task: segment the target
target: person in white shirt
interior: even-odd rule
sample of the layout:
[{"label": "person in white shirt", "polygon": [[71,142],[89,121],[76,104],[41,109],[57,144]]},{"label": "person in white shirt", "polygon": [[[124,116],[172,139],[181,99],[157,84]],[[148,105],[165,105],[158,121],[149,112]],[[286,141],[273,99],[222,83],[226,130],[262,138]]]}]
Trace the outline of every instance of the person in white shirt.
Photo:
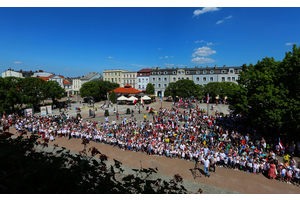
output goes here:
[{"label": "person in white shirt", "polygon": [[204,166],[205,178],[206,176],[210,177],[210,175],[208,171],[209,170],[210,162],[206,156],[204,162]]}]

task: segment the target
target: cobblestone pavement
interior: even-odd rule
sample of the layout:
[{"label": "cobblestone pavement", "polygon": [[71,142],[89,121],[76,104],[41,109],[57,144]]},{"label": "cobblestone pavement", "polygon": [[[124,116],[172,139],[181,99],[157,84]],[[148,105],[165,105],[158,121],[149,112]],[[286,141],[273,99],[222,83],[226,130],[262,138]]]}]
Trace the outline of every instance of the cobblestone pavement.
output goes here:
[{"label": "cobblestone pavement", "polygon": [[[118,148],[114,148],[108,145],[93,142],[89,144],[88,148],[95,147],[102,153],[106,154],[109,158],[108,162],[113,162],[113,158],[123,163],[123,166],[129,174],[132,167],[140,169],[141,165],[145,168],[158,168],[158,172],[157,176],[163,178],[170,179],[173,175],[178,174],[183,177],[186,188],[190,191],[196,193],[199,188],[202,188],[206,194],[218,194],[223,193],[230,194],[235,193],[258,194],[300,194],[300,188],[296,186],[280,182],[276,180],[270,180],[262,175],[257,175],[245,173],[241,171],[235,171],[231,169],[226,169],[217,167],[217,173],[210,172],[211,176],[209,178],[204,176],[205,175],[195,177],[193,173],[195,164],[194,162],[177,159],[172,159],[164,157],[154,156],[148,156],[143,153],[137,153],[129,151],[123,151]],[[74,152],[80,152],[83,148],[79,139],[74,139],[68,140],[64,138],[56,138],[56,140],[49,145],[57,144],[61,147],[64,147]],[[82,117],[86,118],[86,120],[92,120],[104,122],[104,111],[101,110],[95,113],[97,114],[96,118],[88,118],[88,112],[82,112]],[[153,102],[150,106],[157,110],[161,105],[165,108],[171,108],[171,102]],[[136,114],[139,109],[134,109],[134,106],[129,106],[136,111],[134,117],[142,121],[144,113],[148,113],[144,108],[141,114]],[[130,115],[126,115],[121,109],[125,110],[127,105],[123,107],[119,106],[120,117],[130,117]],[[116,119],[115,115],[113,115],[113,107],[108,109],[110,113],[109,120],[111,121]],[[223,105],[219,105],[220,111],[226,114],[227,106]],[[199,170],[195,170],[199,176],[203,170],[203,165],[201,165]],[[207,104],[197,104],[202,108],[207,109]],[[69,111],[70,116],[76,115],[75,111]],[[152,120],[152,116],[147,114],[147,119]],[[71,107],[74,108],[76,104]]]}]

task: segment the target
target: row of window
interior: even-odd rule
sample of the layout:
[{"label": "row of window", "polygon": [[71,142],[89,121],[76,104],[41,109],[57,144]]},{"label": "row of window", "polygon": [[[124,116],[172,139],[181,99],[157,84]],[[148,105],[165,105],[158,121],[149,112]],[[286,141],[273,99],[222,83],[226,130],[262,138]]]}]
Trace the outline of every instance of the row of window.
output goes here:
[{"label": "row of window", "polygon": [[[105,78],[104,80],[106,81],[117,82],[117,78],[113,79],[115,78]],[[119,78],[118,81],[119,82],[122,80]]]},{"label": "row of window", "polygon": [[119,77],[121,73],[119,71],[119,73],[104,73],[105,76],[113,76],[113,75],[117,76],[117,74],[118,74]]},{"label": "row of window", "polygon": [[124,79],[124,86],[127,82],[127,84],[131,83],[130,84],[132,83],[135,84],[135,80],[131,81],[133,80],[129,80],[125,81]]},{"label": "row of window", "polygon": [[[184,71],[186,72],[182,71],[177,71],[179,72],[173,71],[172,74],[174,74],[174,75],[178,73],[179,74],[190,74],[190,71]],[[158,75],[165,74],[165,75],[167,74],[166,70],[165,72],[157,72]],[[229,70],[229,73],[232,74],[234,73],[234,70]],[[214,70],[210,70],[209,73],[212,74],[214,73]],[[221,72],[222,74],[226,73],[226,70],[222,70]],[[208,73],[205,69],[203,72],[203,74],[207,74]],[[200,71],[196,71],[196,74],[200,74]],[[156,72],[152,72],[152,74],[156,74]],[[241,70],[238,70],[239,73]]]},{"label": "row of window", "polygon": [[144,80],[144,78],[142,79],[138,79],[140,84],[141,82],[143,83],[145,83],[143,82],[148,83],[148,79]]},{"label": "row of window", "polygon": [[[161,88],[162,84],[157,84],[158,88]],[[167,84],[164,84],[164,88],[168,87],[167,86]],[[155,88],[155,86],[157,85],[153,84],[154,88]]]},{"label": "row of window", "polygon": [[[105,81],[117,82],[117,78],[113,79],[115,78],[105,78]],[[236,81],[235,77],[227,77],[227,81]],[[127,83],[131,83],[135,84],[135,83],[134,79],[133,81],[131,80],[127,80]],[[203,82],[206,82],[208,78],[204,77],[202,79]],[[139,79],[139,83],[144,83],[144,79]],[[210,76],[209,81],[214,81],[214,79],[215,78],[211,77]],[[184,77],[178,77],[178,80],[184,79]],[[221,81],[225,81],[225,77],[223,77],[222,76]],[[197,76],[196,81],[200,81],[200,78],[198,77]],[[175,82],[176,81],[176,77],[173,77],[173,81]],[[156,80],[161,81],[161,78],[156,78],[158,79]],[[148,83],[148,79],[146,79],[145,83]],[[164,78],[164,81],[167,81],[167,78]],[[153,78],[153,82],[154,81],[157,79],[155,78]],[[187,77],[185,78],[189,80],[189,77]],[[125,79],[124,81],[124,85],[126,83]],[[119,82],[121,81],[119,77]]]}]

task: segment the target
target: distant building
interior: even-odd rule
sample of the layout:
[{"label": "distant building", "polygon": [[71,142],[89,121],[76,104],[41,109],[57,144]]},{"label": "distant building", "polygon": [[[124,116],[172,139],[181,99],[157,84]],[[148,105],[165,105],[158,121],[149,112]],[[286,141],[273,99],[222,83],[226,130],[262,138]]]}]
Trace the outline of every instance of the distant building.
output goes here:
[{"label": "distant building", "polygon": [[3,78],[8,77],[17,77],[21,78],[30,77],[35,73],[31,71],[24,71],[21,69],[18,71],[14,71],[14,69],[9,69],[7,70],[3,72],[2,71],[2,76]]},{"label": "distant building", "polygon": [[160,67],[152,68],[149,78],[149,82],[154,85],[155,91],[155,96],[164,96],[165,89],[168,87],[169,83],[178,81],[179,80],[186,79],[193,80],[195,84],[203,85],[204,86],[211,82],[233,82],[237,84],[237,80],[239,79],[239,74],[242,70],[242,66],[232,67],[226,67],[226,64],[222,67],[217,67],[215,64],[215,67],[210,67],[206,66],[205,68],[199,67],[197,66],[193,68],[186,68],[188,67],[183,68],[173,67],[170,70],[167,66],[165,69],[161,69]]},{"label": "distant building", "polygon": [[110,70],[103,70],[103,79],[104,81],[108,81],[114,83],[118,83],[119,85],[124,87],[127,84],[124,84],[123,80],[124,76],[123,73],[128,72],[129,72],[129,71],[121,69],[114,69]]},{"label": "distant building", "polygon": [[122,84],[123,82],[122,86],[125,87],[125,85],[131,85],[132,88],[137,88],[137,76],[136,72],[132,71],[127,71],[122,73],[123,79]]},{"label": "distant building", "polygon": [[72,86],[72,91],[73,95],[79,95],[79,91],[82,85],[87,82],[92,81],[98,80],[101,81],[103,80],[103,76],[100,73],[96,72],[91,72],[86,75],[82,77],[79,77],[71,78]]},{"label": "distant building", "polygon": [[150,73],[152,69],[150,69],[146,68],[148,69],[143,69],[138,71],[137,74],[137,89],[142,90],[144,93],[146,90],[147,84],[149,83],[149,79]]}]

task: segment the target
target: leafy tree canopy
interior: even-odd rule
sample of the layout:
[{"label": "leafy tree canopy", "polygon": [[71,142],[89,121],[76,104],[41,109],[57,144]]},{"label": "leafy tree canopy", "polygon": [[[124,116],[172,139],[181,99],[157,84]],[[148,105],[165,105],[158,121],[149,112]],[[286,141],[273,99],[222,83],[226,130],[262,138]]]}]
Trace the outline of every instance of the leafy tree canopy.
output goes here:
[{"label": "leafy tree canopy", "polygon": [[91,81],[83,84],[80,90],[80,93],[81,97],[86,97],[91,96],[96,100],[94,101],[98,101],[102,99],[107,99],[107,93],[110,91],[119,87],[119,84],[117,83],[112,83],[108,81]]},{"label": "leafy tree canopy", "polygon": [[155,93],[155,89],[153,85],[154,84],[148,83],[146,87],[146,94],[154,94]]},{"label": "leafy tree canopy", "polygon": [[300,126],[299,122],[300,118],[300,90],[296,83],[298,83],[300,79],[300,48],[297,48],[295,44],[293,47],[293,52],[288,52],[282,62],[280,61],[275,61],[274,58],[265,58],[259,61],[255,65],[251,64],[249,66],[243,65],[243,70],[240,74],[240,78],[238,88],[230,99],[231,105],[235,112],[247,115],[249,120],[251,120],[252,125],[263,127],[264,130],[270,134],[279,134],[283,132],[288,132],[291,134],[297,132],[299,137]]},{"label": "leafy tree canopy", "polygon": [[65,89],[62,88],[57,81],[47,81],[44,86],[43,91],[44,89],[44,94],[46,98],[51,98],[54,104],[55,99],[62,99],[60,98],[64,97]]},{"label": "leafy tree canopy", "polygon": [[174,100],[176,96],[184,98],[188,98],[192,96],[198,96],[202,94],[200,93],[199,93],[198,89],[201,89],[201,87],[197,86],[194,82],[194,81],[186,79],[182,79],[175,82],[170,83],[168,87],[165,90],[164,96],[172,96]]}]

